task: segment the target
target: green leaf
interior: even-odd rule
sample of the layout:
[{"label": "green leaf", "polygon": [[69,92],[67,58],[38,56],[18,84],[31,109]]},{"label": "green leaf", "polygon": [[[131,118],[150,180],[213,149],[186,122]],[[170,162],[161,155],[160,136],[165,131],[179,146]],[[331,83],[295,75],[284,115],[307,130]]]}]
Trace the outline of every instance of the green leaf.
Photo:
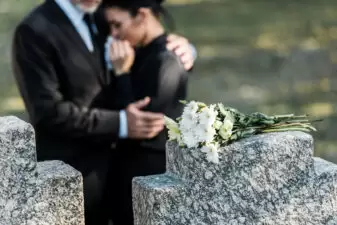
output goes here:
[{"label": "green leaf", "polygon": [[189,101],[185,100],[179,100],[180,103],[185,104],[185,105],[189,103]]}]

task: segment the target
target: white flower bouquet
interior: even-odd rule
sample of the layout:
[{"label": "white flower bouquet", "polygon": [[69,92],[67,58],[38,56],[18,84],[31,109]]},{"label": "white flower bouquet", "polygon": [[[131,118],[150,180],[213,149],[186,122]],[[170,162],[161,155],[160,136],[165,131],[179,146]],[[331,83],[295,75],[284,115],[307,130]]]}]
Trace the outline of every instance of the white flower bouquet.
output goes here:
[{"label": "white flower bouquet", "polygon": [[225,107],[222,103],[207,105],[205,103],[193,101],[181,101],[185,105],[182,116],[174,120],[165,116],[165,123],[168,130],[169,140],[174,140],[178,142],[181,147],[194,148],[200,148],[202,152],[205,152],[207,160],[214,163],[218,163],[220,147],[243,138],[262,133],[289,131],[302,131],[307,132],[316,131],[307,115],[303,115],[297,116],[292,114],[286,115],[279,115],[269,116],[262,113],[256,112],[248,115],[244,114],[233,108]]}]

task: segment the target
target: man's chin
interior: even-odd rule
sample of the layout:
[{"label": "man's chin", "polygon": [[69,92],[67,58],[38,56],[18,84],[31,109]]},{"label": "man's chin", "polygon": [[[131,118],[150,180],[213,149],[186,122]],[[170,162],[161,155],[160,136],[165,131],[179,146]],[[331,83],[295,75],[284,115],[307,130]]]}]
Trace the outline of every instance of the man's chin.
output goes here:
[{"label": "man's chin", "polygon": [[82,4],[77,4],[77,7],[82,11],[85,13],[94,13],[97,9],[99,6],[100,5],[89,6]]}]

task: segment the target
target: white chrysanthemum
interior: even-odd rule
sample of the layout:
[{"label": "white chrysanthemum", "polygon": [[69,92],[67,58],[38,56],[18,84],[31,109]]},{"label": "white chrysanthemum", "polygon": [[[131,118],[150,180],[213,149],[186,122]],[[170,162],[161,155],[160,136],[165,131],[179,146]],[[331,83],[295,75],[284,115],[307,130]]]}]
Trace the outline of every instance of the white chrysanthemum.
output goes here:
[{"label": "white chrysanthemum", "polygon": [[221,121],[217,120],[216,120],[213,126],[214,126],[215,129],[219,130],[223,123]]},{"label": "white chrysanthemum", "polygon": [[183,114],[181,121],[180,120],[179,124],[181,128],[182,129],[186,130],[195,129],[196,126],[198,121],[197,119],[192,119],[192,118],[188,116],[184,116]]},{"label": "white chrysanthemum", "polygon": [[196,147],[197,147],[198,143],[198,139],[196,139],[195,132],[198,120],[192,120],[192,119],[188,117],[184,117],[184,115],[183,114],[181,121],[179,122],[182,139],[183,143],[185,143],[189,148]]},{"label": "white chrysanthemum", "polygon": [[213,141],[214,137],[216,133],[216,130],[213,128],[208,128],[206,132],[206,134],[204,140],[204,141],[208,143]]},{"label": "white chrysanthemum", "polygon": [[183,113],[181,117],[181,120],[179,124],[181,128],[182,129],[186,130],[195,129],[196,126],[198,122],[198,113],[197,115],[198,106],[196,102],[192,101],[185,106]]},{"label": "white chrysanthemum", "polygon": [[225,116],[225,120],[230,120],[230,121],[234,122],[234,119],[232,113],[229,111],[225,111],[224,116]]},{"label": "white chrysanthemum", "polygon": [[229,109],[225,108],[223,104],[222,103],[218,103],[217,105],[219,110],[220,110],[220,112],[224,117],[225,115],[225,119],[229,119],[234,122],[234,119],[233,114]]},{"label": "white chrysanthemum", "polygon": [[207,125],[205,126],[209,127],[213,126],[216,120],[217,114],[218,114],[216,110],[215,109],[215,105],[210,105],[210,107],[205,107],[200,113],[199,120],[200,118],[200,124]]},{"label": "white chrysanthemum", "polygon": [[218,149],[216,145],[214,144],[208,144],[204,146],[203,146],[201,150],[202,152],[206,153],[206,160],[210,162],[217,163],[219,163],[219,158]]},{"label": "white chrysanthemum", "polygon": [[196,137],[196,136],[193,131],[194,130],[190,130],[188,131],[182,131],[182,140],[185,145],[189,148],[194,148],[198,146],[199,142],[199,141]]},{"label": "white chrysanthemum", "polygon": [[184,113],[190,114],[194,114],[198,112],[197,111],[199,108],[198,103],[196,101],[192,101],[187,104],[186,105],[184,108]]},{"label": "white chrysanthemum", "polygon": [[[190,148],[197,147],[200,143],[204,142],[208,143],[213,141],[216,131],[214,127],[214,124],[216,120],[217,115],[217,111],[215,109],[215,104],[208,107],[204,104],[199,102],[191,101],[185,107],[179,123],[180,130],[183,143],[185,144]],[[198,113],[199,107],[202,107],[202,111]]]},{"label": "white chrysanthemum", "polygon": [[231,136],[232,135],[233,123],[230,119],[225,119],[221,127],[220,126],[219,134],[224,140],[228,140]]},{"label": "white chrysanthemum", "polygon": [[181,135],[179,128],[178,123],[175,122],[175,121],[168,117],[164,116],[165,124],[168,130],[169,140],[176,140],[180,143]]},{"label": "white chrysanthemum", "polygon": [[212,127],[206,127],[203,125],[199,124],[199,126],[195,129],[196,137],[199,141],[200,142],[205,142],[207,143],[212,142],[216,133],[216,130]]},{"label": "white chrysanthemum", "polygon": [[197,138],[198,138],[200,142],[208,142],[206,143],[213,141],[216,131],[214,127],[216,121],[217,113],[214,108],[216,106],[212,105],[209,107],[204,107],[200,113],[199,116],[199,124],[195,127]]}]

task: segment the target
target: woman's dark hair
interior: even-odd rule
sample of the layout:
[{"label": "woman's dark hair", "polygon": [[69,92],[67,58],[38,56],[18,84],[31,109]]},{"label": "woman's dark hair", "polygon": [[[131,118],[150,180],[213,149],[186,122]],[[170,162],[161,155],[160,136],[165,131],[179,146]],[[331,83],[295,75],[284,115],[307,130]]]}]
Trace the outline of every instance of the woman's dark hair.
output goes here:
[{"label": "woman's dark hair", "polygon": [[153,14],[158,17],[160,18],[162,17],[169,30],[172,31],[176,28],[175,27],[174,21],[172,17],[162,5],[163,1],[165,0],[103,0],[102,4],[103,8],[113,7],[117,7],[127,11],[129,12],[131,16],[136,16],[138,13],[139,8],[145,7],[146,8],[150,8]]}]

